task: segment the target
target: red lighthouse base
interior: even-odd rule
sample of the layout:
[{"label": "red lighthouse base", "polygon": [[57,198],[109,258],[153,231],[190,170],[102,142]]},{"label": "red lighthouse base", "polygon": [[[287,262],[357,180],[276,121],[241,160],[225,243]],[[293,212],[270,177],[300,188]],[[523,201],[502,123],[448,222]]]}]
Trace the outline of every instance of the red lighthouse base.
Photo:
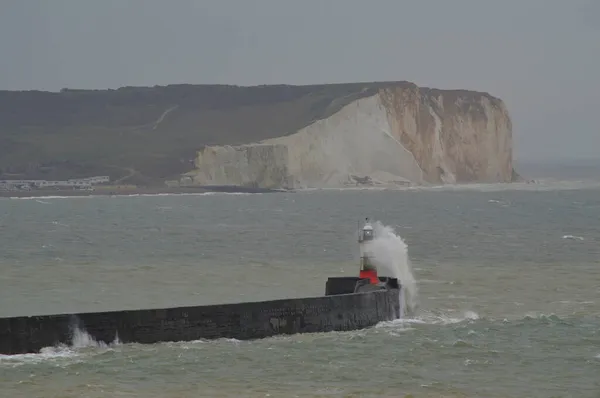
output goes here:
[{"label": "red lighthouse base", "polygon": [[379,283],[379,279],[375,270],[361,270],[359,276],[361,278],[365,278],[369,279],[371,284],[377,284]]}]

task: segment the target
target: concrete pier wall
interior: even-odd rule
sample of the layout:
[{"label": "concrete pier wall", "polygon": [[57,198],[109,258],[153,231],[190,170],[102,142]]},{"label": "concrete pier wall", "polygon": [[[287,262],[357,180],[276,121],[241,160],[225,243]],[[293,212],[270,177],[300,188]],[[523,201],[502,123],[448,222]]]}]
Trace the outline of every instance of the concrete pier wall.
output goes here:
[{"label": "concrete pier wall", "polygon": [[375,325],[381,321],[396,319],[399,315],[398,289],[362,293],[220,305],[75,314],[4,318],[0,318],[0,354],[8,355],[39,352],[42,348],[62,344],[71,345],[74,330],[84,330],[98,342],[111,343],[117,338],[123,343],[144,343],[148,344],[165,341],[188,341],[201,339],[234,338],[241,340],[262,338],[282,334],[355,330]]}]

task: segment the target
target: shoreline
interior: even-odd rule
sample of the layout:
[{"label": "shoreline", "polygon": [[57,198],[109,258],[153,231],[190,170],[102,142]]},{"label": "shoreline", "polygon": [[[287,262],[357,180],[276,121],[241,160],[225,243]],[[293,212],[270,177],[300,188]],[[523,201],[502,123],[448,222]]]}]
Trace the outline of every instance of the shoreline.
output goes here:
[{"label": "shoreline", "polygon": [[66,198],[71,197],[101,197],[134,196],[183,195],[197,195],[213,193],[246,194],[279,193],[293,193],[323,191],[389,191],[408,192],[429,191],[433,192],[454,191],[474,191],[489,192],[509,190],[520,190],[527,191],[550,190],[596,189],[600,188],[600,181],[562,180],[537,180],[525,182],[497,183],[478,183],[434,185],[396,186],[385,185],[377,186],[316,187],[312,188],[290,189],[273,189],[230,186],[166,187],[114,187],[103,187],[91,191],[83,190],[70,190],[36,189],[29,191],[0,191],[0,199],[18,199],[60,197]]},{"label": "shoreline", "polygon": [[124,196],[147,195],[158,195],[163,194],[167,195],[215,193],[234,193],[247,194],[260,193],[295,192],[290,190],[283,190],[256,188],[251,188],[232,186],[206,186],[202,187],[191,187],[165,188],[161,187],[149,188],[103,189],[89,190],[47,190],[37,189],[29,191],[0,191],[0,198],[32,198],[55,197],[69,197]]}]

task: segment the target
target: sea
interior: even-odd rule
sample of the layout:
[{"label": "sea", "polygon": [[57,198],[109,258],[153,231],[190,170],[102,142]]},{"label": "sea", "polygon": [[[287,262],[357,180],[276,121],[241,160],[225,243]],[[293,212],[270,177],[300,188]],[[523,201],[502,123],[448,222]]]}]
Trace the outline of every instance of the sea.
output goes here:
[{"label": "sea", "polygon": [[367,217],[379,223],[394,237],[396,262],[404,276],[415,279],[411,289],[412,308],[401,320],[381,323],[360,331],[302,334],[247,341],[230,339],[152,344],[97,344],[83,329],[68,346],[47,347],[39,354],[0,356],[0,397],[123,397],[156,398],[205,397],[600,397],[600,184],[553,182],[533,184],[478,185],[401,189],[310,190],[291,193],[164,195],[99,197],[0,199],[0,317],[209,304],[323,295],[327,276],[357,276],[359,269],[357,235],[358,224]]}]

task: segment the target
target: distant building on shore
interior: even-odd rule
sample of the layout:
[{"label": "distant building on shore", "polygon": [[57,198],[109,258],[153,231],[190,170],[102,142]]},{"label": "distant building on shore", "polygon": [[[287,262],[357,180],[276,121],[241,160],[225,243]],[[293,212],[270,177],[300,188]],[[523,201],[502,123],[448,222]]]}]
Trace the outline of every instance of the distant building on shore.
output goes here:
[{"label": "distant building on shore", "polygon": [[107,183],[111,182],[109,176],[96,176],[92,177],[55,181],[45,180],[0,180],[0,190],[25,190],[51,188],[58,189],[92,189],[94,185]]}]

